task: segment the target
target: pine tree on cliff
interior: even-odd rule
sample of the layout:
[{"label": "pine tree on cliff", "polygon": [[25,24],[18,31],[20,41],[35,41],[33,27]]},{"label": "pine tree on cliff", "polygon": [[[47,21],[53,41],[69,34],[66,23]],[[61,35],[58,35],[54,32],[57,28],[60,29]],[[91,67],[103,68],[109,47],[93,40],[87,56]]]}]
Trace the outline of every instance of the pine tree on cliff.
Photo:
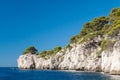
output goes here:
[{"label": "pine tree on cliff", "polygon": [[23,53],[24,54],[29,54],[27,53],[34,54],[35,54],[39,51],[33,46],[31,46],[27,48]]}]

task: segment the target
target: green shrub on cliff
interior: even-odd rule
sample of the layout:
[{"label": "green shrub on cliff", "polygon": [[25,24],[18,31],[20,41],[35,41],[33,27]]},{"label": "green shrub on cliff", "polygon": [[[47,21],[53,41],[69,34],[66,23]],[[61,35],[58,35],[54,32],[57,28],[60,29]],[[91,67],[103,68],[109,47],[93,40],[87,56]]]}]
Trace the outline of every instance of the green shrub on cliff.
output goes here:
[{"label": "green shrub on cliff", "polygon": [[[81,30],[80,34],[77,35],[72,37],[71,37],[70,41],[71,43],[74,43],[79,41],[82,37],[85,37],[86,35],[89,35],[93,33],[98,33],[98,32],[100,33],[100,31],[104,28],[104,25],[108,24],[108,20],[109,20],[108,17],[104,17],[104,16],[101,17],[100,18],[95,18],[95,19],[93,19],[93,21],[89,22],[84,25],[82,30]],[[92,36],[92,35],[91,35]],[[89,38],[89,37],[88,38]]]},{"label": "green shrub on cliff", "polygon": [[[88,40],[91,40],[95,38],[95,37],[99,37],[97,36],[99,35],[103,37],[106,36],[110,37],[108,36],[114,36],[118,35],[118,34],[120,31],[120,8],[114,8],[110,13],[108,17],[102,16],[98,18],[94,18],[92,21],[90,21],[83,25],[83,27],[79,34],[76,35],[70,38],[70,43],[65,47],[65,52],[67,48],[70,49],[72,48],[69,44],[73,44],[76,43],[74,44],[85,42]],[[46,57],[55,56],[57,52],[61,51],[62,47],[58,46],[56,47],[52,50],[42,51],[40,54],[40,56],[45,58]],[[101,50],[97,52],[97,54],[100,58],[101,54],[101,52],[106,49],[110,46],[111,46],[110,43],[113,44],[114,44],[114,41],[108,40],[109,39],[104,39],[100,44]],[[34,46],[30,46],[32,47],[27,48],[23,54],[32,53],[30,54],[35,54],[37,51]]]},{"label": "green shrub on cliff", "polygon": [[43,51],[40,53],[40,57],[41,57],[46,59],[47,58],[45,57],[50,58],[50,56],[55,56],[57,52],[58,52],[63,48],[59,46],[58,46],[53,49],[55,50],[47,50]]},{"label": "green shrub on cliff", "polygon": [[76,41],[76,36],[72,36],[74,37],[71,37],[70,41],[71,43],[75,43]]},{"label": "green shrub on cliff", "polygon": [[54,50],[47,50],[49,51],[45,50],[40,53],[40,57],[52,56],[54,54]]},{"label": "green shrub on cliff", "polygon": [[96,56],[100,58],[101,57],[101,53],[105,50],[109,49],[109,51],[112,51],[113,49],[113,47],[116,41],[111,40],[107,39],[106,39],[102,41],[100,47],[101,47],[101,51],[100,49],[96,54],[98,55]]},{"label": "green shrub on cliff", "polygon": [[115,21],[120,20],[120,8],[116,8],[112,9],[112,10],[109,16],[109,21],[113,23]]},{"label": "green shrub on cliff", "polygon": [[63,47],[58,46],[54,48],[54,53],[55,53],[59,52],[62,48]]},{"label": "green shrub on cliff", "polygon": [[[104,37],[105,36],[113,36],[111,37],[117,36],[120,31],[120,8],[114,8],[110,13],[108,17],[101,16],[103,17],[96,18],[91,21],[86,23],[83,27],[83,28],[79,34],[75,36],[71,37],[70,42],[71,43],[76,43],[80,41],[82,41],[79,43],[85,42],[89,40],[91,40],[98,36],[99,35]],[[101,50],[97,52],[98,57],[100,57],[103,50],[108,49],[106,48],[110,48],[109,47],[114,45],[115,41],[111,41],[111,40],[106,39],[102,41],[101,44]]]},{"label": "green shrub on cliff", "polygon": [[47,51],[43,51],[40,53],[40,57],[45,57],[47,55]]},{"label": "green shrub on cliff", "polygon": [[120,20],[118,20],[114,22],[111,28],[107,34],[110,36],[114,36],[118,34],[120,31]]},{"label": "green shrub on cliff", "polygon": [[37,53],[37,49],[33,46],[31,46],[27,48],[23,53],[24,54],[28,54],[28,53],[32,54],[36,54]]},{"label": "green shrub on cliff", "polygon": [[71,43],[78,43],[76,42],[80,41],[81,38],[83,38],[82,42],[83,42],[89,39],[94,38],[94,36],[97,36],[100,32],[100,35],[105,35],[106,34],[110,35],[117,34],[120,28],[120,8],[114,8],[110,13],[108,17],[102,16],[98,18],[95,18],[91,21],[86,23],[83,27],[79,34],[75,36],[71,37],[70,42]]}]

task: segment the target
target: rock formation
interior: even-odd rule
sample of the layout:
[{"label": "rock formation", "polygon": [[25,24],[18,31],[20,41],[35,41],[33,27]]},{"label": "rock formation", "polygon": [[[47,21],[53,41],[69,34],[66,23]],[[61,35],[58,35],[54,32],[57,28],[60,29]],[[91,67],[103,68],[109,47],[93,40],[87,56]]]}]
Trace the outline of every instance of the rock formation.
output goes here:
[{"label": "rock formation", "polygon": [[[67,70],[71,70],[90,71],[95,71],[104,72],[112,74],[120,74],[120,40],[119,42],[120,36],[120,16],[119,14],[116,18],[115,14],[120,13],[120,8],[116,9],[113,9],[108,18],[104,17],[101,17],[97,19],[95,19],[91,22],[87,23],[82,30],[80,34],[76,36],[71,39],[72,40],[68,47],[64,48],[58,52],[53,56],[54,55],[49,56],[46,58],[41,56],[37,54],[28,53],[20,56],[18,59],[18,67],[24,69],[52,69]],[[95,27],[97,28],[93,29],[91,29]],[[90,27],[93,26],[92,28]],[[87,30],[89,31],[84,31]],[[94,31],[97,30],[99,31]]]},{"label": "rock formation", "polygon": [[[21,55],[18,60],[18,67],[24,69],[53,69],[68,70],[72,70],[89,71],[101,71],[106,72],[112,74],[120,74],[120,41],[116,42],[113,47],[113,49],[112,51],[108,50],[103,51],[101,55],[102,55],[101,58],[98,58],[96,53],[100,50],[100,48],[98,44],[102,39],[98,40],[96,40],[97,42],[94,41],[94,40],[87,42],[83,44],[79,44],[74,46],[71,50],[67,49],[66,52],[62,51],[57,53],[55,57],[45,60],[45,59],[39,57],[39,55],[33,54],[29,54]],[[94,43],[93,45],[90,43]]]}]

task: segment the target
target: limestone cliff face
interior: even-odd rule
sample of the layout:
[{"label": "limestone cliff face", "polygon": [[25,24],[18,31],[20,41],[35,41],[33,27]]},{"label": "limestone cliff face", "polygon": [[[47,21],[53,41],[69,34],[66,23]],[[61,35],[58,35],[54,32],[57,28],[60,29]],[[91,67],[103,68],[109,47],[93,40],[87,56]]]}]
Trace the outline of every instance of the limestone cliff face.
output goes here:
[{"label": "limestone cliff face", "polygon": [[[97,71],[101,71],[101,67],[99,66],[101,66],[100,62],[101,64],[101,59],[96,58],[96,53],[99,48],[98,44],[93,39],[92,41],[86,42],[87,43],[77,45],[71,49],[71,50],[66,53],[65,54],[63,61],[59,64],[59,68],[62,69],[78,70],[82,70]],[[93,43],[95,44],[92,44]],[[90,46],[91,45],[93,46]]]},{"label": "limestone cliff face", "polygon": [[106,72],[112,74],[120,74],[120,14],[120,8],[116,8],[111,11],[111,12],[108,17],[102,16],[103,17],[96,18],[91,21],[86,23],[81,31],[78,35],[72,37],[68,46],[64,48],[58,47],[57,47],[53,50],[46,51],[42,53],[40,55],[34,54],[38,51],[33,46],[26,49],[23,56],[22,54],[18,59],[18,67],[24,69],[53,69],[68,70],[72,70],[91,71],[99,71]]},{"label": "limestone cliff face", "polygon": [[119,41],[117,42],[116,42],[113,48],[113,51],[108,50],[104,51],[103,50],[102,57],[102,64],[101,62],[102,71],[107,72],[113,74],[120,74],[120,41]]},{"label": "limestone cliff face", "polygon": [[[111,50],[108,49],[103,51],[101,54],[102,55],[101,57],[97,57],[97,53],[101,48],[99,43],[104,39],[101,37],[97,37],[92,40],[88,40],[87,42],[78,44],[71,44],[72,48],[73,49],[68,49],[68,47],[65,51],[64,49],[57,53],[54,57],[49,57],[51,58],[46,60],[40,57],[39,56],[39,55],[28,54],[22,55],[18,58],[18,67],[24,69],[53,69],[68,70],[72,70],[89,71],[101,71],[106,72],[112,74],[120,74],[120,45],[120,41],[118,40],[116,41],[114,45],[110,48]],[[114,37],[113,39],[115,39]]]},{"label": "limestone cliff face", "polygon": [[119,42],[120,37],[120,33],[115,36],[109,37],[108,39],[112,41],[115,41],[114,45],[110,46],[112,44],[109,45],[107,49],[103,51],[101,55],[102,55],[102,60],[101,67],[103,72],[106,72],[112,74],[120,74],[120,40]]},{"label": "limestone cliff face", "polygon": [[59,58],[62,58],[63,53],[57,53],[57,54],[54,58],[50,57],[52,58],[46,60],[42,58],[39,57],[39,55],[33,54],[28,54],[22,55],[18,58],[17,63],[18,61],[18,67],[22,69],[58,69],[58,67],[59,63],[63,60]]},{"label": "limestone cliff face", "polygon": [[29,55],[21,55],[18,60],[18,67],[24,69],[32,69],[33,68],[34,69],[35,68],[35,64],[34,57],[35,57],[37,56],[33,55],[27,54]]}]

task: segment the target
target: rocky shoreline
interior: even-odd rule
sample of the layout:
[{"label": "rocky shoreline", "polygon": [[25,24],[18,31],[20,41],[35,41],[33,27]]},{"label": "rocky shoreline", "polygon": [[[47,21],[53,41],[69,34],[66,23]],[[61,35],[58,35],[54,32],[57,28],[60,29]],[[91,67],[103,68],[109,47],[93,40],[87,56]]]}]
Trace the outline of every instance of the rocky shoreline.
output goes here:
[{"label": "rocky shoreline", "polygon": [[[66,51],[62,50],[55,55],[54,57],[50,57],[50,58],[46,60],[47,59],[41,58],[39,55],[33,54],[28,53],[30,54],[21,55],[18,59],[18,67],[22,69],[43,69],[66,70],[71,70],[86,71],[103,72],[118,75],[120,74],[120,49],[119,51],[120,45],[120,41],[116,42],[112,48],[112,51],[111,51],[108,49],[102,52],[101,57],[97,57],[97,54],[96,54],[99,50],[100,48],[98,44],[102,39],[97,38],[98,40],[95,39],[95,40],[90,41],[83,44],[73,45],[71,46],[74,46],[71,50],[67,49]],[[93,43],[97,43],[93,45],[90,44]],[[90,47],[88,46],[91,45]],[[112,39],[114,39],[113,37]]]},{"label": "rocky shoreline", "polygon": [[116,8],[111,11],[111,12],[108,17],[103,16],[99,18],[96,18],[89,22],[85,24],[83,28],[79,34],[71,38],[70,41],[69,45],[64,48],[62,48],[58,47],[51,51],[47,51],[43,53],[37,54],[36,53],[37,50],[33,47],[28,48],[23,55],[20,56],[17,61],[18,61],[18,67],[22,69],[45,69],[64,70],[71,70],[86,71],[103,72],[112,74],[116,75],[120,75],[120,14],[120,8]]}]

